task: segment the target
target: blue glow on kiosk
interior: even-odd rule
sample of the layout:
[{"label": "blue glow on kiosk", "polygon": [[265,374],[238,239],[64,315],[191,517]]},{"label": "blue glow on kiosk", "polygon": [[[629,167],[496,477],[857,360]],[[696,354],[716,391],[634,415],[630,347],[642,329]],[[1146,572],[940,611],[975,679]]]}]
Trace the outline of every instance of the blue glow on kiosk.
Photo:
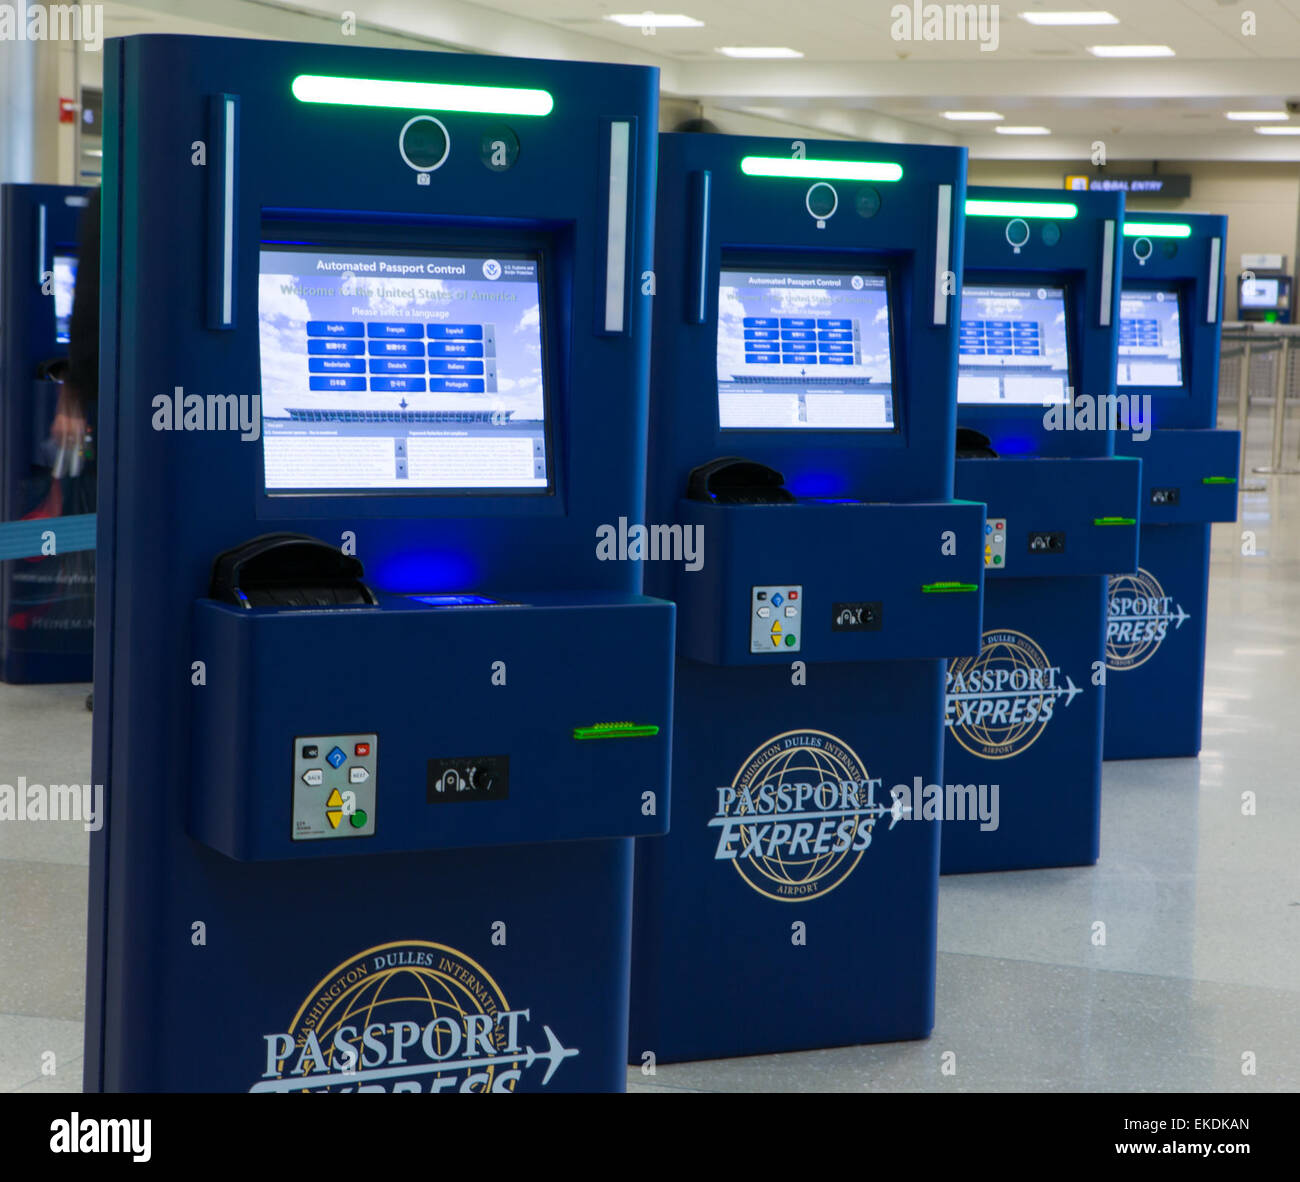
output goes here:
[{"label": "blue glow on kiosk", "polygon": [[[650,306],[633,277],[650,270],[657,77],[647,68],[168,36],[111,41],[107,47],[104,221],[104,319],[104,567],[97,628],[95,778],[107,787],[108,824],[93,843],[85,1079],[92,1090],[433,1091],[622,1090],[625,1080],[633,838],[667,828],[674,606],[639,595],[640,565],[597,558],[600,526],[642,514]],[[393,103],[356,104],[355,80],[440,79],[448,91],[400,90]],[[291,88],[302,75],[343,79],[336,106],[318,82],[307,102]],[[554,100],[549,110],[511,108],[505,90]],[[206,169],[175,148],[205,140]],[[207,1051],[188,1051],[199,1024]]]},{"label": "blue glow on kiosk", "polygon": [[945,778],[954,785],[986,785],[997,794],[997,819],[947,817],[943,826],[942,867],[945,873],[1092,864],[1099,851],[1106,575],[1137,568],[1139,463],[1112,456],[1118,409],[1114,401],[1123,195],[1073,192],[1059,201],[1040,191],[978,187],[969,191],[961,314],[956,491],[988,505],[983,646],[978,656],[949,662]]},{"label": "blue glow on kiosk", "polygon": [[1125,228],[1118,367],[1119,391],[1150,400],[1152,425],[1149,439],[1122,442],[1124,452],[1143,459],[1141,568],[1111,580],[1106,658],[1108,671],[1104,752],[1106,759],[1193,756],[1200,751],[1211,523],[1236,521],[1240,437],[1238,431],[1216,429],[1227,219],[1221,215],[1144,213],[1134,215]]},{"label": "blue glow on kiosk", "polygon": [[679,610],[673,762],[674,820],[668,837],[638,842],[630,1062],[667,1061],[925,1037],[933,1023],[939,824],[913,811],[912,787],[940,777],[944,656],[978,649],[984,506],[951,501],[957,306],[949,279],[961,256],[964,149],[808,141],[806,159],[790,159],[788,141],[707,135],[667,135],[660,138],[655,318],[648,512],[699,541],[695,563],[651,562],[646,587],[676,601]]},{"label": "blue glow on kiosk", "polygon": [[[82,445],[56,442],[51,436],[67,355],[81,216],[87,201],[84,190],[66,186],[9,184],[0,189],[0,523],[94,512],[93,431]],[[85,551],[9,560],[0,566],[0,678],[15,683],[86,682],[91,681],[94,580],[94,552]]]}]

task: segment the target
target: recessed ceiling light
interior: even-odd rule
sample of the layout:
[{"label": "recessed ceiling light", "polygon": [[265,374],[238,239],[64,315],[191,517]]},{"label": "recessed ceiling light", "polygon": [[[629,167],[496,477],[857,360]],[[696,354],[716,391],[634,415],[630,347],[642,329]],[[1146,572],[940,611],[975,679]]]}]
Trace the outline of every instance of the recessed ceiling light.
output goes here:
[{"label": "recessed ceiling light", "polygon": [[1253,129],[1257,134],[1266,135],[1300,135],[1300,126],[1260,126]]},{"label": "recessed ceiling light", "polygon": [[638,28],[690,28],[703,27],[704,22],[683,14],[670,14],[648,11],[640,13],[627,13],[606,15],[605,19],[625,27]]},{"label": "recessed ceiling light", "polygon": [[1044,126],[1030,125],[1014,126],[1002,125],[994,128],[995,133],[1007,135],[1050,135],[1050,129]]},{"label": "recessed ceiling light", "polygon": [[1230,120],[1258,122],[1269,121],[1285,121],[1290,117],[1286,111],[1230,111],[1225,113],[1225,117]]},{"label": "recessed ceiling light", "polygon": [[759,47],[733,46],[731,47],[718,47],[717,52],[733,58],[762,59],[795,58],[801,58],[805,55],[800,51],[786,47]]},{"label": "recessed ceiling light", "polygon": [[943,111],[943,117],[949,120],[958,121],[998,121],[1004,118],[1000,113],[990,111],[955,111]]},{"label": "recessed ceiling light", "polygon": [[1029,23],[1042,26],[1077,26],[1117,24],[1119,19],[1109,12],[1099,11],[1050,11],[1046,12],[1021,12],[1019,17]]},{"label": "recessed ceiling light", "polygon": [[1100,45],[1089,47],[1089,52],[1098,57],[1134,58],[1155,57],[1165,57],[1174,56],[1175,52],[1171,47],[1163,45]]}]

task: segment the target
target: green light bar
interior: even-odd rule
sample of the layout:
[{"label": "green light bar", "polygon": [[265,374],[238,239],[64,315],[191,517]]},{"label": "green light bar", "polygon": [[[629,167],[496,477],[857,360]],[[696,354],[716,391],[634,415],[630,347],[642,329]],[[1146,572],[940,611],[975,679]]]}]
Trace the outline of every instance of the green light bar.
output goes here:
[{"label": "green light bar", "polygon": [[614,722],[575,727],[573,731],[573,739],[582,740],[653,736],[658,735],[660,728],[652,724],[635,724],[631,722]]},{"label": "green light bar", "polygon": [[1202,483],[1210,485],[1231,485],[1237,483],[1237,478],[1233,477],[1219,476],[1202,477]]},{"label": "green light bar", "polygon": [[1040,202],[967,199],[965,210],[967,216],[1038,218],[1070,220],[1077,216],[1078,208],[1073,202]]},{"label": "green light bar", "polygon": [[782,157],[747,156],[741,160],[741,171],[750,176],[801,179],[832,179],[889,182],[900,181],[904,172],[897,163],[886,162],[790,158]]},{"label": "green light bar", "polygon": [[303,102],[353,106],[444,111],[505,115],[544,116],[550,113],[554,105],[552,95],[546,90],[442,83],[413,82],[304,74],[294,78],[291,88],[294,97]]},{"label": "green light bar", "polygon": [[932,583],[923,584],[921,589],[923,593],[962,593],[975,592],[979,589],[976,583],[965,583],[953,581],[941,581]]},{"label": "green light bar", "polygon": [[1094,518],[1094,525],[1099,526],[1136,525],[1136,518],[1116,516]]},{"label": "green light bar", "polygon": [[1124,237],[1138,237],[1187,238],[1191,236],[1191,228],[1189,224],[1179,223],[1126,222],[1123,229]]}]

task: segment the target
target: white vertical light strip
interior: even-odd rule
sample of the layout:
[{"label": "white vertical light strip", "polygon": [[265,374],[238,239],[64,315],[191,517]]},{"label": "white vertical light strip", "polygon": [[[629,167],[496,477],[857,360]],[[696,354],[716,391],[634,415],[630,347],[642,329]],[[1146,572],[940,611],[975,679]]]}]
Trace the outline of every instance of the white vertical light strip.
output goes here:
[{"label": "white vertical light strip", "polygon": [[701,181],[702,189],[700,207],[701,226],[698,248],[700,252],[697,294],[698,295],[697,322],[702,324],[706,321],[708,294],[707,287],[711,190],[711,172],[706,170],[702,173]]},{"label": "white vertical light strip", "polygon": [[41,203],[38,208],[38,252],[36,276],[37,287],[43,287],[44,283],[45,262],[46,254],[47,213],[45,204]]},{"label": "white vertical light strip", "polygon": [[1219,295],[1219,282],[1221,239],[1216,237],[1211,240],[1207,311],[1206,318],[1208,323],[1215,323],[1217,318],[1217,303]]},{"label": "white vertical light strip", "polygon": [[1108,327],[1111,323],[1111,309],[1113,290],[1113,277],[1116,222],[1112,219],[1107,219],[1103,226],[1103,241],[1099,321],[1100,327]]},{"label": "white vertical light strip", "polygon": [[228,98],[225,102],[225,138],[223,191],[224,203],[223,217],[222,296],[222,324],[228,326],[233,322],[233,249],[235,138],[236,129],[235,102]]},{"label": "white vertical light strip", "polygon": [[605,332],[620,333],[624,330],[624,311],[626,276],[627,223],[629,191],[630,122],[618,121],[610,124],[609,179],[606,260]]},{"label": "white vertical light strip", "polygon": [[938,205],[935,262],[933,322],[936,326],[947,324],[948,316],[948,297],[944,292],[945,273],[949,270],[951,225],[952,185],[938,185]]}]

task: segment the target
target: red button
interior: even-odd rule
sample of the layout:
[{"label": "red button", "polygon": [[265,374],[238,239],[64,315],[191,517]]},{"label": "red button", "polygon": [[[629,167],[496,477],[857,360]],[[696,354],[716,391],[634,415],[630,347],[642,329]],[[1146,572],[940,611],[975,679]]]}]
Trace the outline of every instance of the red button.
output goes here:
[{"label": "red button", "polygon": [[788,593],[788,599],[793,601],[798,599],[798,591],[790,590]]},{"label": "red button", "polygon": [[355,756],[360,757],[370,756],[370,743],[358,743],[355,745],[354,752]]}]

